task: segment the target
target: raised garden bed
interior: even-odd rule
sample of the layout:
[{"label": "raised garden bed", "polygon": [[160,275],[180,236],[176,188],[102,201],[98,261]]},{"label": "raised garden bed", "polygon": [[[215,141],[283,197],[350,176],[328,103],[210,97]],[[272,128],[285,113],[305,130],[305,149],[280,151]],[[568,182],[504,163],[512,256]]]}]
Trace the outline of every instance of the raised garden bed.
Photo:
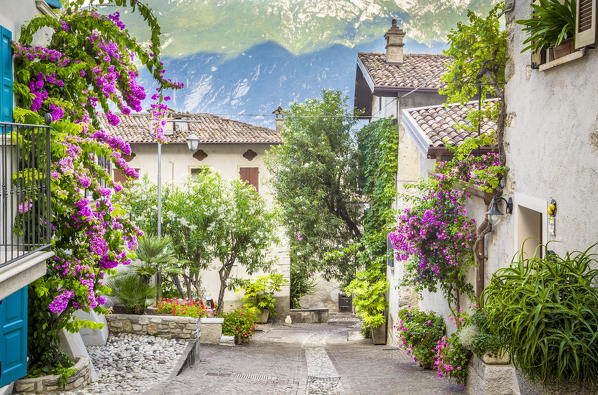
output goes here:
[{"label": "raised garden bed", "polygon": [[17,380],[14,384],[14,393],[44,393],[54,392],[60,390],[75,390],[86,386],[91,380],[91,362],[89,358],[85,357],[81,357],[77,361],[74,367],[78,370],[67,379],[66,385],[62,387],[59,386],[60,375],[54,375],[44,376],[33,378],[24,378]]},{"label": "raised garden bed", "polygon": [[108,314],[106,318],[111,333],[127,333],[156,336],[171,339],[177,339],[194,340],[199,338],[200,334],[200,319],[196,318],[177,316],[155,315],[114,314]]}]

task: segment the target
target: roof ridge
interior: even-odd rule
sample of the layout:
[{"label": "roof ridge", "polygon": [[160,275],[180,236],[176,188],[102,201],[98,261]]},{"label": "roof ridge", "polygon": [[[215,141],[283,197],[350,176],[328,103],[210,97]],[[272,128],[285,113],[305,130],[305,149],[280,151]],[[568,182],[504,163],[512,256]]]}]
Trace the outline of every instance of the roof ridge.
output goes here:
[{"label": "roof ridge", "polygon": [[[405,109],[404,111],[409,112],[419,111],[423,110],[432,109],[443,107],[465,106],[473,104],[477,104],[478,102],[477,100],[473,100],[463,104],[465,103],[444,103],[436,105],[431,105],[418,107],[410,108]],[[483,101],[484,103],[489,102],[499,101],[501,99],[497,98],[493,98],[491,99],[487,99]]]},{"label": "roof ridge", "polygon": [[[408,56],[421,56],[440,57],[451,58],[451,56],[443,54],[427,53],[406,53],[403,55]],[[381,52],[360,52],[362,51],[358,52],[358,55],[368,55],[385,56],[385,53]]]}]

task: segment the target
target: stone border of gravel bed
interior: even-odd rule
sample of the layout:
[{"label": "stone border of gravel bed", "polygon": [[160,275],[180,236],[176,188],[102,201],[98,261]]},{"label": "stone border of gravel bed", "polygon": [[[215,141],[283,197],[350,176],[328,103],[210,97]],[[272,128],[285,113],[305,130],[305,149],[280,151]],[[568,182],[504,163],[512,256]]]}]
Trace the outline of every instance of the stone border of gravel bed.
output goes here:
[{"label": "stone border of gravel bed", "polygon": [[110,314],[106,316],[110,333],[127,333],[156,336],[171,339],[182,339],[191,341],[199,338],[200,332],[200,320],[196,318],[177,316],[151,315],[114,314]]},{"label": "stone border of gravel bed", "polygon": [[81,388],[91,382],[91,362],[89,358],[85,357],[80,357],[74,366],[77,370],[74,374],[67,379],[67,383],[65,387],[61,388],[58,385],[59,375],[52,375],[33,378],[24,378],[16,381],[14,387],[14,393],[46,393],[59,390],[73,390]]}]

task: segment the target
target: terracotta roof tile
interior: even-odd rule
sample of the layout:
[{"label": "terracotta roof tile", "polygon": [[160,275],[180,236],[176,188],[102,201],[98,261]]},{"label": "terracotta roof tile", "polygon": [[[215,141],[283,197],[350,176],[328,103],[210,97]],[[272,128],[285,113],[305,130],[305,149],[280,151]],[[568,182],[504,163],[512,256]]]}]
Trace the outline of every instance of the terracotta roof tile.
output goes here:
[{"label": "terracotta roof tile", "polygon": [[358,53],[358,57],[366,69],[375,86],[379,88],[409,88],[440,89],[442,86],[441,77],[447,70],[447,64],[452,58],[447,56],[434,54],[406,54],[402,64],[388,64],[384,53]]},{"label": "terracotta roof tile", "polygon": [[[469,112],[478,108],[478,102],[471,102],[465,105],[460,104],[450,105],[446,107],[443,105],[418,108],[403,110],[416,124],[423,133],[426,139],[430,144],[430,148],[438,148],[445,147],[445,140],[453,144],[458,145],[471,135],[472,133],[459,125],[466,125],[466,117]],[[485,118],[482,123],[480,131],[485,134],[490,132],[496,130],[496,121]],[[497,103],[497,99],[485,101],[490,104]]]},{"label": "terracotta roof tile", "polygon": [[[184,121],[193,121],[184,123],[188,125],[188,130],[175,130],[172,135],[166,136],[168,143],[186,143],[186,138],[192,133],[198,136],[201,144],[233,144],[237,143],[274,144],[282,144],[282,138],[279,132],[271,129],[220,117],[215,115],[203,113],[196,114],[180,113],[168,113],[169,118],[179,118]],[[152,136],[152,117],[148,113],[126,115],[118,114],[121,121],[117,127],[109,124],[104,114],[99,114],[100,121],[107,132],[113,135],[121,137],[130,143],[151,143],[155,142]],[[185,124],[180,121],[176,126]]]}]

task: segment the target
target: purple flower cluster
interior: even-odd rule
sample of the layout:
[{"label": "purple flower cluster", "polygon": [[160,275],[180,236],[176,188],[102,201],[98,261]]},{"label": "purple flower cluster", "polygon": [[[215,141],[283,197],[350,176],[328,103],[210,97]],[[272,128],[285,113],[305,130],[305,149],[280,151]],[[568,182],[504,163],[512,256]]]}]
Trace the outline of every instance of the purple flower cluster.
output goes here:
[{"label": "purple flower cluster", "polygon": [[427,278],[439,277],[443,275],[442,269],[447,266],[458,266],[472,246],[475,239],[475,220],[468,218],[464,203],[469,194],[457,190],[449,191],[431,191],[421,198],[422,206],[410,209],[405,209],[399,217],[397,230],[389,235],[396,253],[396,258],[403,261],[415,256],[418,265],[417,270],[420,276]]}]

